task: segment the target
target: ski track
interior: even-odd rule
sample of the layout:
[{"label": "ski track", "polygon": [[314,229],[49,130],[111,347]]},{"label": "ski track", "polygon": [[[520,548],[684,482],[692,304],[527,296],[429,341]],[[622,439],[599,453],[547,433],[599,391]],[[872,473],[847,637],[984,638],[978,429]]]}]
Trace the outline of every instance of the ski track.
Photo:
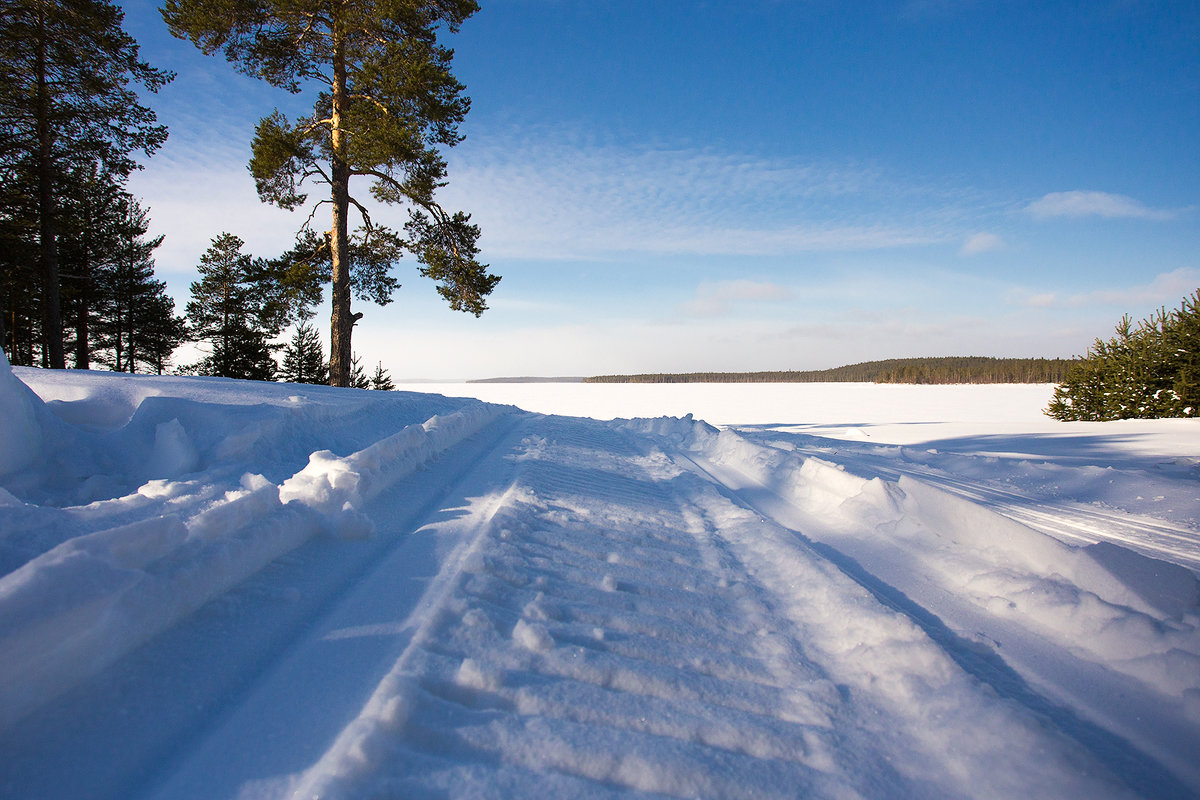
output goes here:
[{"label": "ski track", "polygon": [[[471,531],[426,592],[424,622],[354,719],[315,763],[301,774],[260,782],[250,797],[459,796],[601,796],[621,794],[721,797],[889,797],[1066,795],[1122,796],[1122,786],[1066,737],[1043,731],[1035,717],[989,696],[903,616],[885,607],[776,524],[726,497],[713,481],[678,467],[670,456],[618,427],[547,417],[533,422],[514,453],[515,475],[457,523]],[[156,796],[183,797],[176,782]],[[205,758],[189,771],[205,774]]]},{"label": "ski track", "polygon": [[[92,796],[149,798],[572,797],[870,798],[1190,796],[1198,787],[1140,751],[1121,763],[1122,736],[1072,715],[1026,680],[1026,669],[979,650],[927,609],[833,546],[813,543],[785,498],[766,499],[741,476],[646,422],[606,422],[520,413],[501,416],[400,482],[383,482],[355,508],[376,530],[365,542],[317,538],[279,558],[0,736],[0,751],[25,765],[0,781],[10,796],[78,797],[81,777],[58,768],[79,741],[55,738],[64,715],[77,714],[74,730],[92,739]],[[923,470],[919,477],[1036,527],[1088,541],[1106,537],[1164,553],[1180,530],[1120,523],[1113,515],[1045,503]],[[182,646],[193,647],[212,684],[189,693],[166,677],[152,691],[156,708],[141,710],[153,732],[125,747],[105,740],[106,716],[137,706],[140,688],[121,682],[121,674],[141,674]],[[219,657],[201,655],[205,645],[246,624],[262,628]]]}]

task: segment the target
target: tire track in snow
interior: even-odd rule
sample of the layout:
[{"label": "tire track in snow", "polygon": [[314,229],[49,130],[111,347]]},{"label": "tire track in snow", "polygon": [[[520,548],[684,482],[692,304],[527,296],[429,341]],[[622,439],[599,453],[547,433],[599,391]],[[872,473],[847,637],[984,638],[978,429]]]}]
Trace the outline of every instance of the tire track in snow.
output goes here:
[{"label": "tire track in snow", "polygon": [[[355,771],[348,748],[312,776],[322,796],[353,797],[373,791],[417,798],[449,780],[458,796],[487,791],[513,796],[547,791],[556,796],[596,796],[632,792],[677,796],[790,797],[799,792],[827,796],[856,795],[837,774],[825,772],[832,744],[816,741],[830,726],[824,706],[837,703],[837,689],[822,680],[803,704],[793,697],[803,686],[780,678],[753,653],[763,618],[750,623],[737,600],[723,601],[721,580],[694,565],[702,563],[690,522],[679,513],[670,490],[642,474],[627,436],[589,422],[591,438],[548,420],[546,434],[564,433],[562,449],[540,437],[530,437],[517,503],[496,516],[493,536],[461,575],[450,611],[430,645],[408,655],[408,689],[390,699],[408,709],[402,724],[354,749],[372,765]],[[559,559],[544,549],[557,541],[568,542]]]},{"label": "tire track in snow", "polygon": [[928,482],[983,505],[1006,516],[1063,540],[1088,544],[1103,541],[1113,542],[1130,548],[1145,555],[1183,565],[1200,575],[1200,532],[1181,525],[1116,510],[1104,510],[1086,507],[1079,504],[1039,500],[1014,492],[983,485],[924,470],[911,472]]}]

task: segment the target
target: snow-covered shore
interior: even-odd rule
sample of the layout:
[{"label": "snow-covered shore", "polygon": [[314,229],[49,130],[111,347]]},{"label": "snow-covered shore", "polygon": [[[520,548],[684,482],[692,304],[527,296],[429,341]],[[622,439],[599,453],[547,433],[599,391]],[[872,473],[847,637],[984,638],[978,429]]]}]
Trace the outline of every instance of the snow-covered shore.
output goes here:
[{"label": "snow-covered shore", "polygon": [[12,369],[0,363],[0,795],[19,797],[494,797],[639,795],[689,797],[1189,797],[1200,793],[1200,642],[1200,427],[1190,420],[1068,426],[1040,416],[1049,387],[454,385],[388,393],[205,379]]}]

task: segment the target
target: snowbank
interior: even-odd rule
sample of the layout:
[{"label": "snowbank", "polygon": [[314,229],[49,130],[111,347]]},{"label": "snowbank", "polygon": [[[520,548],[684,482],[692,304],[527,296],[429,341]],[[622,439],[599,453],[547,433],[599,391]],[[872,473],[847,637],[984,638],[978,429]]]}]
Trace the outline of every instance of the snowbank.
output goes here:
[{"label": "snowbank", "polygon": [[860,478],[834,463],[760,446],[727,429],[722,431],[689,418],[638,420],[622,423],[630,429],[660,437],[715,464],[745,476],[746,484],[764,487],[807,515],[806,534],[856,552],[887,552],[906,563],[911,574],[921,574],[995,617],[1012,618],[1092,660],[1145,682],[1159,692],[1186,699],[1188,710],[1200,721],[1200,589],[1190,570],[1110,543],[1073,547],[972,502],[905,475],[894,481]]},{"label": "snowbank", "polygon": [[[0,730],[98,670],[323,530],[349,539],[370,535],[374,525],[358,510],[364,501],[492,421],[507,409],[474,402],[449,415],[436,416],[343,458],[325,450],[311,454],[309,465],[278,486],[259,474],[245,473],[238,486],[189,515],[168,514],[69,539],[0,579]],[[195,462],[195,451],[177,420],[159,424],[148,457],[175,471]],[[186,496],[194,487],[156,479],[143,487],[140,496],[166,498]],[[22,410],[10,397],[8,410]],[[24,424],[16,432],[37,429]]]}]

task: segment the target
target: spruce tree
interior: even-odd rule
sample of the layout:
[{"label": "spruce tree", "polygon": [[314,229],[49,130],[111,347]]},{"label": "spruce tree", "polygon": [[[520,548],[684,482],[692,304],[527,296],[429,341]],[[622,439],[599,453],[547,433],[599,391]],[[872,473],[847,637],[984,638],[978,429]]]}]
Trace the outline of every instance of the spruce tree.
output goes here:
[{"label": "spruce tree", "polygon": [[1200,416],[1200,290],[1196,291],[1175,311],[1161,310],[1135,326],[1128,314],[1117,324],[1114,337],[1106,341],[1096,340],[1084,358],[1074,363],[1055,392],[1045,413],[1061,421],[1084,420],[1103,421],[1120,419]]},{"label": "spruce tree", "polygon": [[244,242],[233,234],[223,233],[214,239],[197,267],[201,279],[191,284],[191,298],[185,311],[194,337],[209,343],[212,353],[193,367],[199,374],[256,380],[274,380],[276,368],[270,342],[282,326],[271,313],[269,298],[264,297],[256,278],[261,268],[251,256],[242,252]]},{"label": "spruce tree", "polygon": [[1173,317],[1172,324],[1166,335],[1166,349],[1177,357],[1176,366],[1172,387],[1176,406],[1176,416],[1200,417],[1200,288],[1183,301],[1179,310]]},{"label": "spruce tree", "polygon": [[170,364],[172,354],[188,338],[184,318],[175,314],[175,301],[165,291],[165,285],[158,281],[159,288],[148,297],[138,310],[133,331],[131,353],[136,359],[135,363],[141,363],[149,370],[161,376]]},{"label": "spruce tree", "polygon": [[371,389],[371,381],[366,375],[358,354],[353,354],[351,362],[351,369],[349,383],[349,388],[364,389]]},{"label": "spruce tree", "polygon": [[[100,169],[98,164],[92,164],[73,174],[63,202],[60,230],[63,235],[60,250],[64,336],[68,349],[73,351],[75,369],[88,369],[94,357],[96,328],[100,313],[119,308],[113,295],[119,290],[111,279],[122,261],[130,256],[125,244],[126,237],[133,237],[135,246],[145,258],[161,238],[147,248],[137,247],[148,228],[148,224],[135,231],[129,220],[131,197],[122,190],[120,178]],[[138,208],[138,213],[144,223],[145,215]]]},{"label": "spruce tree", "polygon": [[282,369],[279,376],[282,381],[293,383],[312,384],[328,383],[328,369],[325,360],[321,340],[316,330],[309,323],[305,322],[298,325],[290,342],[285,346]]},{"label": "spruce tree", "polygon": [[[141,335],[142,329],[160,322],[156,319],[169,305],[173,319],[173,302],[166,294],[165,282],[155,279],[153,252],[162,242],[163,236],[147,238],[149,227],[148,212],[129,195],[123,195],[123,214],[111,234],[114,238],[108,245],[111,249],[95,271],[95,357],[98,362],[118,372],[136,372],[138,363],[156,365],[159,359],[148,352],[142,352],[144,345],[149,344]],[[163,324],[177,326],[181,323],[176,322]],[[155,347],[165,346],[156,342]]]},{"label": "spruce tree", "polygon": [[60,280],[60,220],[65,190],[72,172],[95,163],[116,176],[126,176],[137,166],[131,155],[135,150],[150,156],[166,139],[166,127],[157,125],[154,113],[140,102],[134,83],[153,93],[173,77],[139,60],[137,43],[122,30],[123,11],[105,0],[0,0],[0,171],[22,170],[28,176],[39,268],[40,338],[45,365],[65,369]]},{"label": "spruce tree", "polygon": [[395,386],[387,371],[382,366],[381,362],[377,362],[377,367],[370,379],[370,388],[374,390],[387,391],[395,390]]},{"label": "spruce tree", "polygon": [[[319,86],[312,114],[292,121],[277,111],[259,121],[250,166],[261,200],[292,210],[306,203],[305,180],[326,186],[332,214],[327,250],[332,288],[330,384],[350,386],[352,353],[351,286],[380,304],[388,302],[396,283],[388,271],[404,250],[416,254],[422,274],[438,282],[438,291],[454,309],[480,315],[486,308],[485,300],[498,281],[477,259],[479,230],[465,213],[445,211],[435,199],[435,190],[446,182],[446,163],[439,149],[459,143],[458,127],[470,105],[450,70],[453,52],[438,43],[439,28],[454,32],[478,7],[475,0],[395,0],[353,3],[318,0],[166,0],[162,14],[174,36],[189,39],[207,55],[220,51],[240,70],[293,93]],[[404,235],[373,222],[350,186],[358,178],[365,179],[375,200],[405,205],[410,212]],[[350,209],[358,210],[363,225],[351,236]]]}]

